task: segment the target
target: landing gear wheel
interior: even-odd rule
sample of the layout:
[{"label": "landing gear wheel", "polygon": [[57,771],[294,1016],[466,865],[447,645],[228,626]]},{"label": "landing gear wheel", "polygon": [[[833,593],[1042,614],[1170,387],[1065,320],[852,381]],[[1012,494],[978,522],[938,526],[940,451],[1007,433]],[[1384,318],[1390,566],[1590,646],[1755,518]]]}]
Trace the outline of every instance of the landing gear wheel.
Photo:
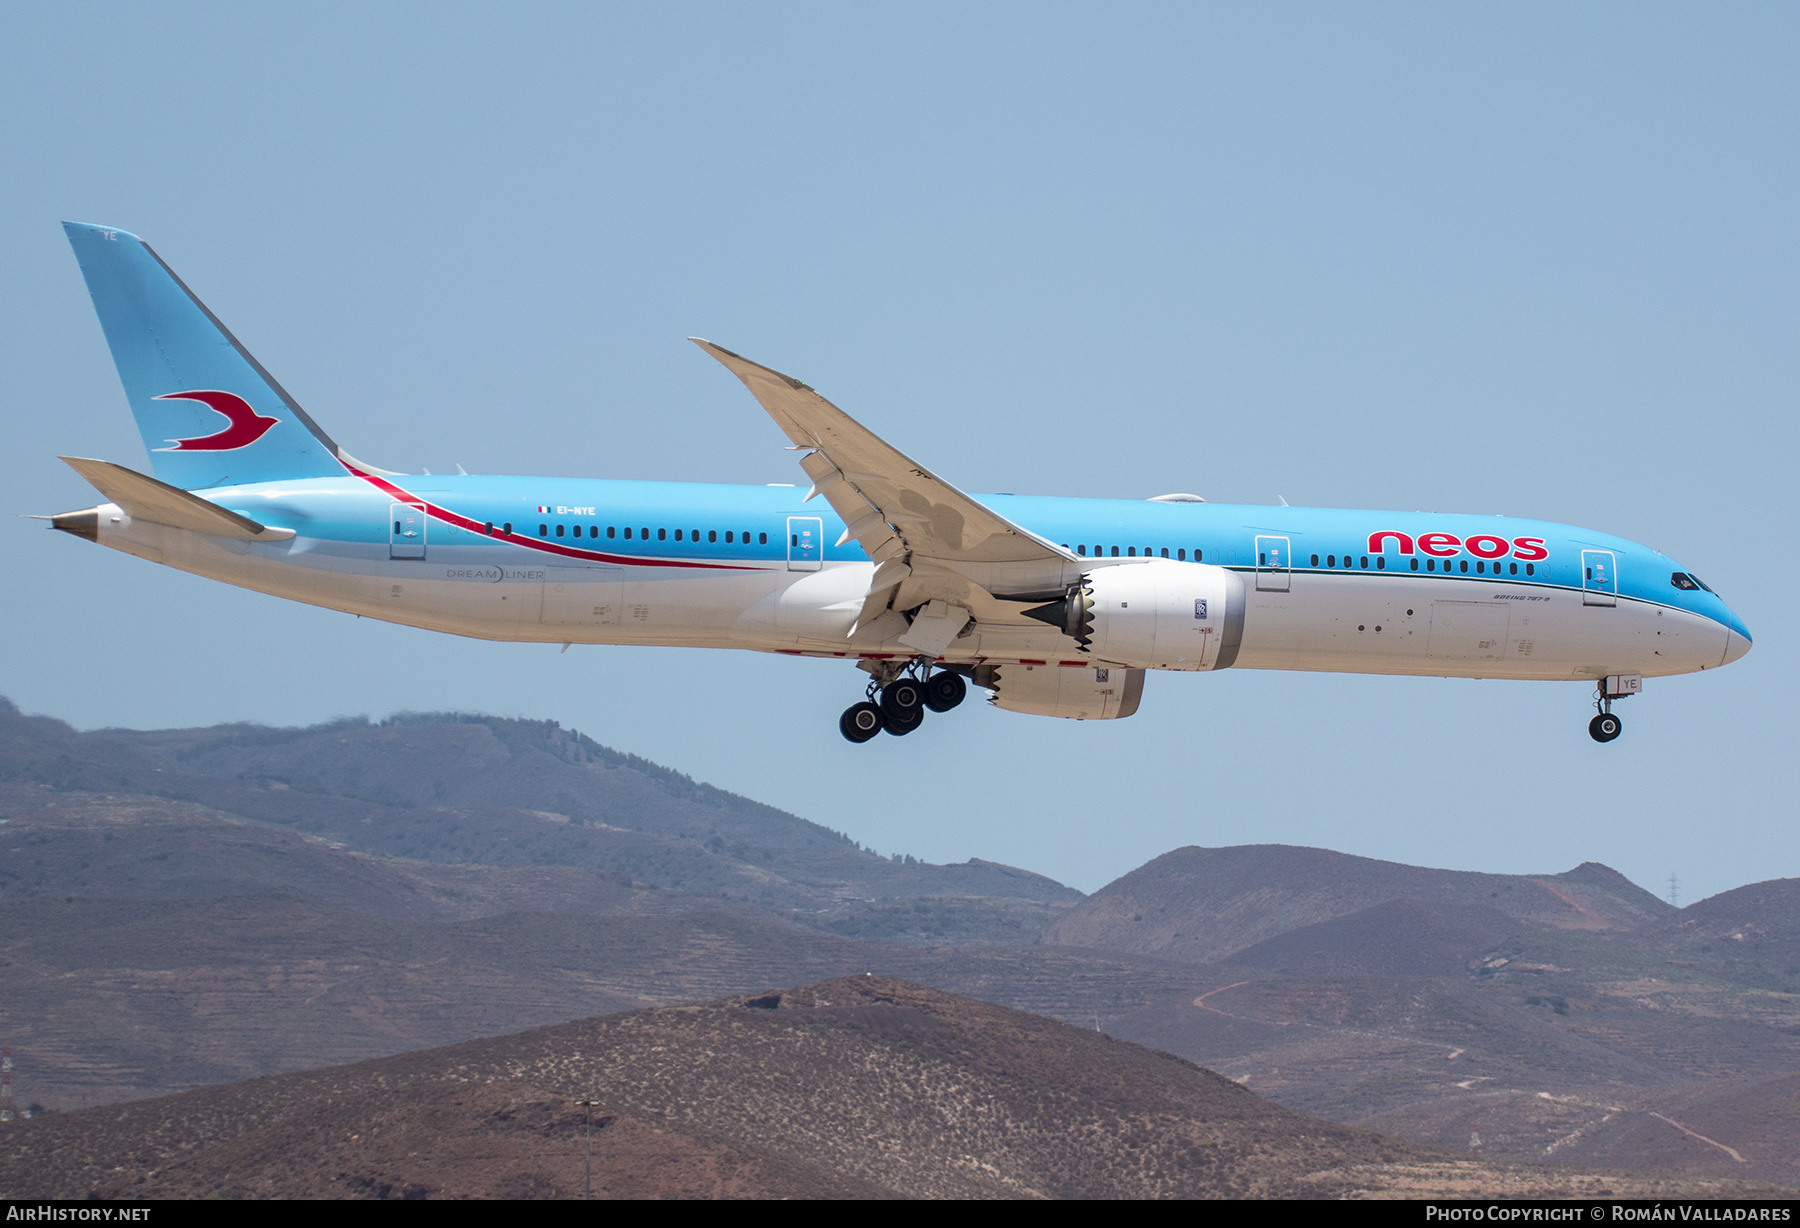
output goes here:
[{"label": "landing gear wheel", "polygon": [[924,683],[924,704],[934,712],[943,713],[951,710],[964,701],[967,688],[961,674],[946,670],[935,673]]},{"label": "landing gear wheel", "polygon": [[1622,723],[1619,717],[1610,713],[1603,713],[1596,716],[1590,721],[1589,728],[1590,735],[1596,742],[1607,743],[1618,737],[1622,730]]},{"label": "landing gear wheel", "polygon": [[908,732],[922,720],[926,694],[925,686],[910,678],[903,677],[895,680],[882,689],[880,696],[881,711],[891,725],[898,723],[906,725]]},{"label": "landing gear wheel", "polygon": [[877,736],[887,724],[881,709],[872,702],[860,702],[847,709],[840,718],[840,731],[846,739],[853,743],[863,743]]},{"label": "landing gear wheel", "polygon": [[925,709],[921,706],[911,710],[910,715],[903,717],[887,716],[885,722],[886,731],[895,736],[903,736],[922,726]]}]

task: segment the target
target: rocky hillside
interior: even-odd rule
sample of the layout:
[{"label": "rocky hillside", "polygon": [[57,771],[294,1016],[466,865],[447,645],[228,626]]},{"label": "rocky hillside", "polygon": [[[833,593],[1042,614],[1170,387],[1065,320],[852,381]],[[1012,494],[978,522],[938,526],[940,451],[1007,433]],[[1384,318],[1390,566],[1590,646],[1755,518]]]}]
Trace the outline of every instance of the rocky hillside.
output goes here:
[{"label": "rocky hillside", "polygon": [[[0,784],[37,785],[57,794],[123,795],[189,804],[282,827],[360,852],[424,862],[517,868],[551,866],[609,872],[646,886],[742,900],[807,919],[860,915],[868,902],[898,898],[1015,901],[995,912],[1002,934],[1015,933],[1022,914],[1042,922],[1082,898],[1080,893],[1037,874],[980,860],[943,866],[872,854],[839,832],[603,746],[553,723],[453,715],[399,717],[378,725],[358,719],[304,729],[228,726],[194,730],[77,732],[59,721],[24,715],[0,699]],[[27,869],[0,862],[0,899],[28,895],[38,884]],[[966,906],[951,935],[981,928]]]},{"label": "rocky hillside", "polygon": [[1752,1192],[1744,1185],[1517,1166],[1450,1157],[1280,1107],[1181,1059],[1064,1024],[900,981],[858,976],[794,990],[598,1018],[440,1049],[30,1121],[11,1132],[0,1158],[0,1191],[11,1198],[313,1198],[570,1197],[582,1194],[592,1112],[593,1192],[605,1196],[1041,1198],[1459,1196],[1714,1196]]},{"label": "rocky hillside", "polygon": [[1180,1054],[1291,1107],[1465,1153],[1800,1183],[1800,1115],[1792,1112],[1792,1072],[1800,1067],[1800,880],[1772,880],[1674,910],[1601,865],[1534,877],[1457,873],[1280,846],[1176,850],[1087,898],[1032,874],[984,862],[938,867],[874,856],[833,831],[619,754],[549,724],[451,716],[285,730],[250,728],[86,734],[0,706],[0,1034],[14,1046],[18,1101],[61,1111],[284,1071],[300,1071],[597,1015],[871,972],[1030,1011]]},{"label": "rocky hillside", "polygon": [[1107,885],[1047,927],[1044,941],[1200,963],[1223,959],[1268,938],[1401,899],[1450,908],[1474,907],[1498,912],[1534,927],[1600,931],[1637,929],[1670,916],[1675,909],[1605,866],[1590,862],[1561,874],[1520,876],[1428,869],[1310,848],[1261,845],[1211,849],[1190,846],[1167,853]]}]

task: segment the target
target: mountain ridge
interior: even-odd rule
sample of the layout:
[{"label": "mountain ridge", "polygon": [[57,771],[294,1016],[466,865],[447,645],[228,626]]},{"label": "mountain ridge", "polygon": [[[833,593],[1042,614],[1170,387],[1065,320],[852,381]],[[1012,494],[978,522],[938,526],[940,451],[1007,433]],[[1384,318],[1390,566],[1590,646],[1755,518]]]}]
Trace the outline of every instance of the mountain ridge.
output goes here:
[{"label": "mountain ridge", "polygon": [[1044,942],[1204,963],[1216,961],[1293,929],[1350,915],[1366,908],[1404,898],[1494,908],[1535,927],[1600,930],[1637,928],[1672,914],[1674,909],[1604,865],[1588,862],[1557,875],[1507,875],[1425,868],[1301,846],[1247,845],[1218,848],[1189,846],[1166,853],[1106,885],[1045,927]]},{"label": "mountain ridge", "polygon": [[[874,856],[817,824],[704,792],[680,773],[658,775],[548,723],[428,717],[388,724],[346,720],[306,730],[224,729],[86,734],[0,706],[0,1028],[15,1045],[20,1102],[65,1108],[435,1046],[583,1017],[869,972],[913,981],[1145,1043],[1218,1070],[1279,1103],[1433,1144],[1520,1158],[1629,1165],[1638,1154],[1689,1172],[1794,1181],[1800,1130],[1776,1110],[1800,1061],[1800,879],[1753,884],[1676,911],[1593,861],[1555,875],[1480,875],[1283,846],[1175,850],[1087,897],[1027,871],[978,860],[945,867]],[[645,1158],[667,1145],[727,1166],[752,1162],[637,1124]]]},{"label": "mountain ridge", "polygon": [[[589,1152],[596,1154],[601,1196],[936,1197],[940,1198],[1486,1196],[1721,1196],[1777,1192],[1740,1183],[1532,1167],[1450,1156],[1283,1108],[1183,1059],[1043,1018],[899,980],[865,976],[672,1008],[635,1011],[310,1072],[257,1079],[151,1101],[22,1123],[0,1157],[0,1184],[12,1198],[575,1196]],[[591,1132],[577,1100],[595,1101],[599,1130]]]}]

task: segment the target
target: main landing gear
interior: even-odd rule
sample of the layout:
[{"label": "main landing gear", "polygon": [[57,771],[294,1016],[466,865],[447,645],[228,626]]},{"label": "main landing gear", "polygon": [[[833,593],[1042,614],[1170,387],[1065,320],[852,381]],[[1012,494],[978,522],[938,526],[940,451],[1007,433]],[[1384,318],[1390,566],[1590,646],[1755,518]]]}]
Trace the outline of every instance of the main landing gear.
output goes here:
[{"label": "main landing gear", "polygon": [[854,743],[864,743],[883,731],[902,737],[922,725],[926,711],[946,712],[961,704],[968,693],[962,673],[950,668],[933,670],[930,659],[918,658],[908,663],[875,662],[864,665],[872,675],[865,701],[853,705],[841,715],[839,725],[844,738]]}]

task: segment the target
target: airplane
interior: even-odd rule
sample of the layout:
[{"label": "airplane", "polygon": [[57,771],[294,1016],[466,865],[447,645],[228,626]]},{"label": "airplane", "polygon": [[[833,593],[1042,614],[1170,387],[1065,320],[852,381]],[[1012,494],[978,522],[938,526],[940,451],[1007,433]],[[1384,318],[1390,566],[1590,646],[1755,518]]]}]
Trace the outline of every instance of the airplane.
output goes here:
[{"label": "airplane", "polygon": [[967,494],[897,450],[803,383],[701,338],[693,342],[740,380],[789,440],[809,488],[554,477],[401,474],[353,458],[306,413],[144,241],[116,227],[64,223],[149,456],[153,476],[104,460],[63,457],[107,502],[46,518],[55,529],[155,562],[267,594],[405,625],[491,640],[729,648],[854,661],[869,678],[838,724],[850,742],[906,733],[963,702],[971,682],[1002,710],[1086,721],[1131,717],[1150,671],[1289,670],[1585,682],[1594,687],[1590,736],[1609,743],[1623,728],[1612,703],[1641,691],[1643,679],[1714,669],[1743,657],[1753,642],[1744,622],[1691,569],[1648,547],[1598,531],[1534,520],[1460,514],[1222,505],[1182,492],[1141,500]]}]

